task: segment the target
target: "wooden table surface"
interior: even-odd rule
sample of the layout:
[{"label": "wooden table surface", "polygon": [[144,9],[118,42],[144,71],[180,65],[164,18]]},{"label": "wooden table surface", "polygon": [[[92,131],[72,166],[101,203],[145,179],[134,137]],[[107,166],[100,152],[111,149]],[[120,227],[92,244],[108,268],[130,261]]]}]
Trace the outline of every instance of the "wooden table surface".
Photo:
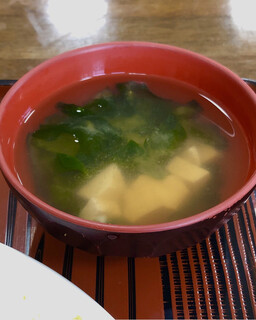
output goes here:
[{"label": "wooden table surface", "polygon": [[203,54],[227,66],[241,77],[256,79],[256,33],[255,0],[104,0],[0,0],[0,79],[16,79],[41,62],[64,51],[91,44],[113,41],[131,40],[148,41],[171,44]]}]

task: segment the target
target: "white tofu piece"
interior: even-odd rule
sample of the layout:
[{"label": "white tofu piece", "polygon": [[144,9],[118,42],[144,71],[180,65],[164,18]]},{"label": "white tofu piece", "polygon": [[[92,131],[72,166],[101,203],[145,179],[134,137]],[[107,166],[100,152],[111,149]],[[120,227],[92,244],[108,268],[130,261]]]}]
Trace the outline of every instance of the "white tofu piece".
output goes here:
[{"label": "white tofu piece", "polygon": [[103,198],[107,201],[116,200],[117,202],[123,193],[126,186],[124,178],[120,170],[116,164],[111,164],[103,170],[97,175],[88,182],[78,191],[78,195],[84,199],[97,198]]},{"label": "white tofu piece", "polygon": [[169,163],[166,168],[170,173],[179,177],[188,183],[193,185],[193,187],[198,187],[205,183],[210,177],[210,173],[209,171],[190,162],[178,156],[175,156]]},{"label": "white tofu piece", "polygon": [[170,176],[166,177],[165,179],[159,180],[153,178],[145,175],[140,175],[130,186],[127,190],[124,196],[124,215],[130,222],[134,222],[141,219],[145,216],[151,212],[162,208],[166,208],[172,211],[177,209],[185,200],[189,193],[189,191],[185,184],[178,177]]},{"label": "white tofu piece", "polygon": [[120,203],[113,201],[107,201],[106,199],[96,198],[91,198],[87,203],[83,209],[81,211],[79,215],[80,217],[85,219],[92,220],[104,223],[107,222],[107,218],[111,217],[119,217],[121,214],[121,208]]},{"label": "white tofu piece", "polygon": [[172,175],[170,175],[163,179],[163,184],[165,201],[164,205],[168,208],[170,209],[177,210],[190,194],[189,188],[186,185],[179,177]]},{"label": "white tofu piece", "polygon": [[181,152],[180,156],[184,159],[185,159],[190,162],[196,165],[201,165],[201,161],[200,156],[198,150],[199,149],[195,146],[191,146],[187,148],[182,152]]},{"label": "white tofu piece", "polygon": [[195,164],[200,166],[211,162],[219,158],[220,158],[221,154],[217,149],[212,146],[196,141],[192,141],[187,147],[187,149],[185,146],[185,150],[181,152],[180,156],[185,159]]},{"label": "white tofu piece", "polygon": [[159,202],[160,196],[159,184],[155,180],[150,177],[144,175],[140,175],[128,188],[124,196],[124,216],[131,222],[133,222],[140,218],[149,212],[155,210],[160,206],[163,205]]}]

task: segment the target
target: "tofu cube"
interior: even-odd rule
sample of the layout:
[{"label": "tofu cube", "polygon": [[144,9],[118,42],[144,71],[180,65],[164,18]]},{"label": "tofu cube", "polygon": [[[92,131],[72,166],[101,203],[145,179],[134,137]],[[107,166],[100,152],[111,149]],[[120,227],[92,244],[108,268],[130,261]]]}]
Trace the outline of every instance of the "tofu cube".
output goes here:
[{"label": "tofu cube", "polygon": [[201,165],[201,161],[200,156],[198,150],[199,149],[195,146],[191,146],[187,148],[182,152],[181,152],[180,156],[184,159],[185,159],[190,162],[196,165]]},{"label": "tofu cube", "polygon": [[126,186],[124,178],[120,170],[116,164],[111,164],[88,182],[78,191],[78,195],[88,201],[84,208],[80,211],[80,217],[91,220],[96,220],[102,222],[106,222],[107,217],[117,217],[121,215],[122,199]]},{"label": "tofu cube", "polygon": [[125,181],[123,176],[120,170],[116,164],[111,164],[103,170],[82,187],[78,192],[79,196],[85,199],[96,198],[101,197],[110,200],[117,199],[121,196],[124,191],[125,187]]},{"label": "tofu cube", "polygon": [[119,203],[112,201],[107,201],[106,199],[96,198],[91,198],[87,203],[83,209],[81,211],[79,215],[80,217],[85,219],[92,220],[104,223],[107,222],[107,218],[110,217],[117,217],[121,216],[121,208],[120,203]]},{"label": "tofu cube", "polygon": [[151,177],[144,175],[140,175],[130,186],[127,190],[124,196],[124,215],[129,221],[134,223],[136,220],[140,220],[151,212],[162,208],[166,208],[172,211],[177,209],[182,203],[186,198],[189,193],[189,191],[185,184],[178,177],[170,176],[164,179],[160,180],[155,179]]},{"label": "tofu cube", "polygon": [[168,208],[173,210],[177,210],[186,200],[190,193],[189,189],[188,188],[184,182],[179,178],[178,177],[173,175],[170,175],[163,179],[162,183],[164,200],[164,206]]},{"label": "tofu cube", "polygon": [[180,155],[183,158],[195,164],[200,166],[211,162],[217,159],[221,156],[221,154],[217,149],[212,146],[211,146],[197,141],[193,141],[187,147]]},{"label": "tofu cube", "polygon": [[210,173],[209,171],[190,162],[178,156],[175,156],[169,163],[166,168],[170,173],[177,176],[182,179],[186,182],[193,185],[195,187],[200,186],[206,182],[210,177]]}]

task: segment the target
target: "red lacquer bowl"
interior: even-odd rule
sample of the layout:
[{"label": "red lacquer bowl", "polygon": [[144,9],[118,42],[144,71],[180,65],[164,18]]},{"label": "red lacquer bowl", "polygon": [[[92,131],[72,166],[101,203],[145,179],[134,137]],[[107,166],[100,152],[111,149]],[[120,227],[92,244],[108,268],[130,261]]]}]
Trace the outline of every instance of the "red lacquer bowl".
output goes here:
[{"label": "red lacquer bowl", "polygon": [[[0,111],[0,163],[1,169],[8,183],[24,207],[44,226],[47,231],[59,239],[69,244],[100,255],[145,256],[157,256],[179,250],[201,241],[211,234],[237,212],[241,203],[247,199],[256,184],[256,95],[240,78],[223,66],[207,58],[180,48],[159,44],[139,42],[121,42],[96,45],[82,48],[62,54],[43,63],[29,72],[18,81],[6,95],[1,104]],[[167,223],[151,225],[135,226],[123,226],[99,223],[81,219],[56,209],[41,200],[34,195],[20,183],[14,164],[15,160],[14,147],[18,140],[19,130],[28,117],[37,107],[40,102],[57,91],[71,84],[94,76],[115,74],[120,73],[129,73],[161,76],[173,78],[192,85],[214,97],[224,105],[228,106],[239,121],[245,132],[250,152],[250,169],[246,181],[237,192],[223,202],[210,209],[187,218]]]}]

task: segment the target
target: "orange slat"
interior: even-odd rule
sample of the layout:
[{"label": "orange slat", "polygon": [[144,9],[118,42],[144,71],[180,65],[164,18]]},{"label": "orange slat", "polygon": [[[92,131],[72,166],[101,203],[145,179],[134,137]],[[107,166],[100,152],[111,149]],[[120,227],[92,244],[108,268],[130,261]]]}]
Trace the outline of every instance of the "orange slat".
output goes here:
[{"label": "orange slat", "polygon": [[230,309],[232,317],[232,319],[234,319],[236,318],[236,314],[235,310],[234,301],[232,293],[232,289],[230,280],[230,276],[228,270],[226,261],[224,257],[223,248],[221,244],[220,235],[218,229],[216,233],[216,238],[218,249],[220,253],[221,262],[225,279],[227,289],[227,293],[229,302]]},{"label": "orange slat", "polygon": [[[253,241],[250,230],[249,226],[249,222],[246,214],[245,207],[244,205],[242,208],[243,217],[246,229],[247,238],[249,243],[250,249],[251,255],[252,253],[254,267],[256,268],[256,253],[254,247]],[[248,200],[246,204],[245,204],[248,210],[248,213],[250,216],[254,213],[252,213],[252,209]],[[252,232],[255,232],[255,228],[251,225],[252,229]],[[256,242],[256,238],[255,236],[255,240]]]},{"label": "orange slat", "polygon": [[114,318],[125,319],[129,318],[128,293],[128,267],[127,258],[123,257],[105,257],[104,282],[104,307]]},{"label": "orange slat", "polygon": [[158,258],[136,258],[135,263],[135,270],[136,292],[136,311],[137,319],[164,319],[164,310],[163,293],[159,260]]},{"label": "orange slat", "polygon": [[42,262],[49,267],[61,274],[62,274],[64,258],[65,250],[65,244],[58,240],[53,237],[46,232],[45,233],[45,240],[44,249],[43,260]]},{"label": "orange slat", "polygon": [[26,238],[27,222],[27,215],[28,215],[26,211],[21,205],[18,201],[17,203],[17,206],[15,223],[15,227],[13,237],[13,242],[12,246],[18,250],[22,252],[25,252],[25,242]]},{"label": "orange slat", "polygon": [[34,258],[35,258],[36,254],[38,254],[38,246],[43,235],[44,235],[45,231],[43,227],[33,218],[31,220],[31,228],[30,232],[31,232],[30,240],[30,244],[29,255]]},{"label": "orange slat", "polygon": [[195,298],[196,303],[195,304],[197,316],[197,319],[203,319],[202,314],[202,307],[200,303],[199,287],[198,284],[197,274],[193,257],[192,249],[190,248],[187,249],[188,254],[189,262],[191,270],[192,279]]},{"label": "orange slat", "polygon": [[182,296],[183,310],[185,319],[188,319],[189,317],[188,302],[188,298],[186,290],[187,286],[186,285],[185,276],[183,268],[182,260],[181,256],[181,252],[179,251],[176,253],[178,265],[180,277],[180,282],[181,286]]},{"label": "orange slat", "polygon": [[86,252],[79,249],[74,249],[73,263],[72,274],[72,282],[94,299],[95,297],[96,272],[96,262],[97,256]]},{"label": "orange slat", "polygon": [[206,306],[205,306],[207,311],[208,319],[213,319],[210,301],[210,295],[208,289],[208,285],[206,271],[205,267],[204,262],[203,254],[201,250],[200,244],[197,244],[196,246],[199,260],[200,264],[201,271],[203,283],[205,298]]},{"label": "orange slat", "polygon": [[214,258],[212,252],[211,244],[209,238],[207,238],[206,241],[207,249],[209,257],[210,265],[211,263],[211,268],[213,275],[214,286],[215,288],[216,297],[218,308],[220,319],[224,319],[223,306],[222,308],[221,300],[221,296],[219,283],[218,278],[218,272],[217,272],[215,263]]},{"label": "orange slat", "polygon": [[249,219],[250,223],[253,236],[254,241],[256,244],[256,227],[254,221],[253,215],[256,215],[256,200],[254,192],[251,196],[252,201],[254,208],[254,210],[253,211],[250,205],[249,201],[247,201],[247,207],[249,215]]},{"label": "orange slat", "polygon": [[[230,233],[228,225],[226,225],[228,224],[224,225],[226,236],[228,246],[230,254],[231,260],[231,261],[235,275],[236,280],[238,288],[242,288],[241,280],[240,277],[237,264],[235,257],[233,248],[230,237]],[[241,310],[243,314],[243,319],[246,319],[246,309],[243,294],[241,290],[238,290],[240,302],[242,310]]]},{"label": "orange slat", "polygon": [[241,233],[239,221],[237,214],[234,218],[234,223],[237,239],[240,239],[240,241],[238,241],[238,244],[240,255],[241,256],[244,270],[247,284],[249,291],[250,299],[252,303],[254,318],[256,318],[256,313],[255,298],[253,294],[253,285],[249,270],[248,269],[247,255],[246,254],[244,242],[243,237],[241,237]]}]

